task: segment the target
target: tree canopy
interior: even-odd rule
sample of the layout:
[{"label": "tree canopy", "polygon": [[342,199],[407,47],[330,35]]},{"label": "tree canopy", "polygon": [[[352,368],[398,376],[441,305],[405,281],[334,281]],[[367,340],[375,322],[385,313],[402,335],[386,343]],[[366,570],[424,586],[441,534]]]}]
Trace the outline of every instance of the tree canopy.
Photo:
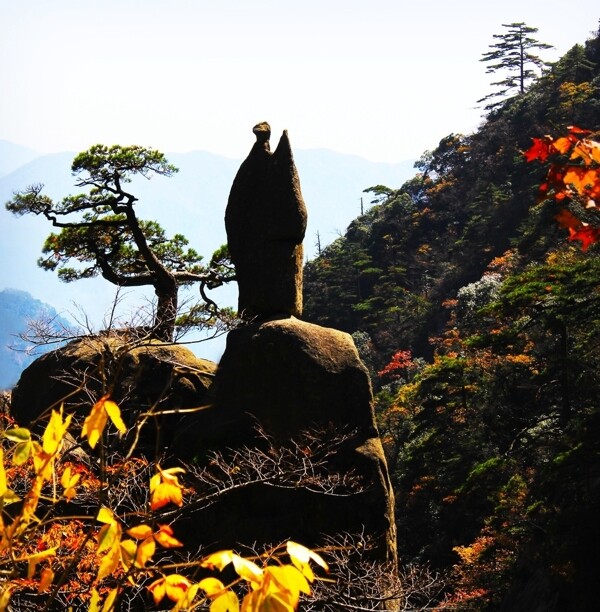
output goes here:
[{"label": "tree canopy", "polygon": [[[488,63],[486,73],[493,73],[500,72],[504,74],[504,78],[491,84],[500,88],[477,101],[482,102],[497,98],[503,99],[511,95],[524,93],[527,83],[538,76],[531,66],[541,69],[549,65],[532,51],[549,49],[553,46],[542,42],[529,36],[536,33],[539,29],[525,25],[524,21],[502,25],[508,31],[492,36],[500,42],[490,45],[490,51],[484,53],[480,61]],[[492,109],[502,102],[497,100],[486,105],[485,109]]]},{"label": "tree canopy", "polygon": [[152,286],[158,296],[152,334],[161,340],[172,341],[178,309],[178,290],[180,286],[198,283],[203,300],[194,311],[206,313],[205,322],[216,314],[216,304],[206,296],[205,290],[216,287],[234,277],[224,246],[215,253],[208,265],[202,263],[203,257],[187,245],[188,241],[181,233],[169,238],[158,222],[140,219],[136,212],[137,197],[125,189],[136,175],[148,179],[154,175],[169,177],[178,171],[161,152],[139,146],[108,146],[97,144],[76,156],[72,164],[72,173],[77,179],[75,186],[87,189],[82,193],[67,196],[57,203],[42,193],[43,185],[33,185],[16,194],[5,206],[15,215],[32,214],[44,216],[59,232],[50,234],[43,245],[43,255],[37,262],[43,269],[57,272],[60,279],[69,282],[99,275],[118,287]]}]

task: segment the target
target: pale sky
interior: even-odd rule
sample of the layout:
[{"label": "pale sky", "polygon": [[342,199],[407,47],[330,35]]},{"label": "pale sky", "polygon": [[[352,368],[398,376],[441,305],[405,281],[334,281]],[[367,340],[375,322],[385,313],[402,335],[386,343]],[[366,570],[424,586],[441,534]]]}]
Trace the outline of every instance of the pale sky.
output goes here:
[{"label": "pale sky", "polygon": [[204,150],[234,158],[244,158],[254,139],[250,128],[259,121],[268,120],[276,133],[288,128],[294,148],[326,148],[376,161],[394,162],[416,158],[450,132],[468,133],[476,129],[482,117],[475,101],[490,92],[490,78],[479,59],[493,41],[492,34],[505,31],[500,24],[523,21],[539,30],[535,37],[557,48],[542,56],[553,61],[577,43],[583,43],[598,26],[599,0],[453,0],[133,0],[0,0],[0,84],[0,138],[44,152],[80,151],[96,143],[140,144],[169,152]]}]

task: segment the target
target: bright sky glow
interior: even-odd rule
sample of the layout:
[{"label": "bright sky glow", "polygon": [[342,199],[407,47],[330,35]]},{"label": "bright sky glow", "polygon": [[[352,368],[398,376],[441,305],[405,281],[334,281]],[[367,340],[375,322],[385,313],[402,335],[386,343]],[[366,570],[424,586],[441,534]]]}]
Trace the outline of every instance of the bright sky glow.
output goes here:
[{"label": "bright sky glow", "polygon": [[597,0],[504,0],[492,3],[479,0],[430,0],[426,2],[395,0],[0,0],[0,80],[4,94],[0,98],[0,138],[44,152],[80,151],[97,142],[151,146],[166,152],[204,150],[234,158],[244,158],[253,141],[251,126],[266,119],[276,133],[288,128],[294,148],[328,148],[377,161],[401,161],[419,156],[450,132],[475,131],[482,115],[475,102],[489,92],[490,77],[479,59],[505,24],[521,20],[540,30],[535,37],[557,48],[542,56],[552,61],[597,30],[600,13]]}]

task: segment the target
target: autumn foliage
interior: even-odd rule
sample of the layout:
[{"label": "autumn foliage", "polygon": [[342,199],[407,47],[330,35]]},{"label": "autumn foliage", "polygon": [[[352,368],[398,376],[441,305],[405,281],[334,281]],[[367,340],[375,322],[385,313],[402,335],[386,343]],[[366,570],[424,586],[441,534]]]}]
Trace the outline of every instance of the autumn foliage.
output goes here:
[{"label": "autumn foliage", "polygon": [[600,219],[598,215],[600,198],[600,143],[594,140],[590,131],[571,126],[566,135],[555,138],[548,136],[541,138],[533,138],[533,144],[524,154],[528,161],[551,162],[545,180],[540,186],[540,191],[543,197],[554,197],[560,207],[556,217],[560,226],[569,230],[569,240],[581,241],[583,251],[600,240]]},{"label": "autumn foliage", "polygon": [[[29,429],[8,424],[3,434],[6,450],[0,446],[0,610],[14,609],[13,596],[32,595],[43,609],[55,609],[59,601],[74,603],[92,612],[107,612],[118,609],[125,592],[147,592],[146,601],[163,606],[166,600],[175,612],[207,606],[211,612],[264,611],[271,610],[292,611],[297,609],[302,594],[310,594],[315,575],[311,562],[328,571],[327,563],[315,552],[291,540],[253,558],[242,557],[232,550],[219,551],[197,560],[174,562],[162,552],[183,547],[165,513],[170,508],[184,506],[187,492],[179,477],[186,472],[182,467],[163,468],[156,464],[156,473],[151,475],[151,466],[145,458],[124,460],[104,469],[100,479],[84,462],[72,461],[65,449],[72,438],[72,415],[64,415],[62,407],[53,411],[39,440]],[[79,432],[93,450],[104,439],[110,422],[121,436],[127,430],[118,405],[107,394],[96,401]],[[110,501],[107,491],[119,489],[115,478],[124,474],[134,474],[141,471],[149,476],[146,509],[127,510]],[[73,507],[91,509],[87,515],[69,515]],[[219,576],[230,566],[236,578]],[[199,570],[203,578],[193,579]],[[73,504],[81,497],[81,506]]]}]

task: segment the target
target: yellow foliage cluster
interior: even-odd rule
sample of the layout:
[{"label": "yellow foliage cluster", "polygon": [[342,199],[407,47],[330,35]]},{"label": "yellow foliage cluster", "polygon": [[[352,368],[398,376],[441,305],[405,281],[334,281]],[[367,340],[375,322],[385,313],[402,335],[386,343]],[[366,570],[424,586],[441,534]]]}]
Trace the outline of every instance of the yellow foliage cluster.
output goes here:
[{"label": "yellow foliage cluster", "polygon": [[[53,412],[39,441],[26,428],[12,427],[2,434],[12,445],[7,454],[0,448],[0,612],[9,609],[13,593],[26,587],[52,598],[60,586],[73,578],[64,570],[71,563],[71,575],[81,567],[90,579],[79,581],[89,612],[110,612],[116,609],[121,596],[128,587],[149,583],[147,590],[157,605],[166,598],[171,601],[175,612],[208,604],[211,612],[265,612],[269,610],[293,611],[297,609],[302,594],[311,594],[310,584],[316,579],[310,563],[314,562],[327,571],[327,563],[315,552],[292,541],[271,551],[261,567],[259,559],[248,559],[228,550],[216,552],[200,560],[166,566],[154,560],[157,550],[184,546],[175,536],[171,525],[159,522],[160,510],[170,504],[180,507],[184,505],[184,488],[178,477],[186,471],[179,467],[163,469],[159,464],[149,483],[149,511],[140,522],[126,529],[127,520],[102,502],[93,516],[72,518],[71,523],[79,528],[78,538],[71,537],[72,530],[65,523],[69,517],[45,521],[37,515],[41,508],[77,499],[79,487],[88,486],[76,464],[61,461],[61,455],[72,416],[64,416],[62,408]],[[127,431],[117,404],[106,394],[95,403],[83,424],[81,435],[93,449],[102,439],[106,427],[110,421],[121,435]],[[212,575],[195,583],[180,572],[195,568],[220,571],[230,564],[238,577],[229,585]],[[13,479],[24,471],[28,476],[26,492],[22,499],[11,487]],[[241,601],[234,587],[242,581],[248,584]],[[27,567],[26,576],[17,568]],[[284,555],[290,559],[289,564],[282,561]]]}]

